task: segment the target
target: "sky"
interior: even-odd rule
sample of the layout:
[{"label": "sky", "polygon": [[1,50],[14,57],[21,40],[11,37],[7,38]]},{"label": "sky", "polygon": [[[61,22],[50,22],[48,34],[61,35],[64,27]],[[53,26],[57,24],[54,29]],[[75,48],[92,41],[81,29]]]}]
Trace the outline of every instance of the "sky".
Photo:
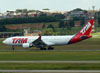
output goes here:
[{"label": "sky", "polygon": [[96,10],[99,9],[100,9],[100,0],[0,0],[0,12],[6,12],[8,10],[25,9],[28,9],[41,10],[45,8],[49,8],[51,12],[52,11],[68,11],[72,10],[76,8],[81,8],[87,10],[90,8],[91,10],[93,5],[94,5]]}]

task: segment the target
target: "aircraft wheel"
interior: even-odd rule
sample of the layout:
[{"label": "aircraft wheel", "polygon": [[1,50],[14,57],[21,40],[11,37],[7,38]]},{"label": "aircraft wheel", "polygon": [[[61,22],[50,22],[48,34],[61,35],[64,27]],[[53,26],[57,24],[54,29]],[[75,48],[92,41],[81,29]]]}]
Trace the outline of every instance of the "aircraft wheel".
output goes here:
[{"label": "aircraft wheel", "polygon": [[40,48],[40,50],[43,50],[43,48]]},{"label": "aircraft wheel", "polygon": [[52,47],[48,47],[48,50],[54,50],[54,48]]},{"label": "aircraft wheel", "polygon": [[14,46],[12,46],[12,50],[14,50]]},{"label": "aircraft wheel", "polygon": [[43,49],[46,50],[46,48]]},{"label": "aircraft wheel", "polygon": [[40,50],[46,50],[46,48],[40,48]]}]

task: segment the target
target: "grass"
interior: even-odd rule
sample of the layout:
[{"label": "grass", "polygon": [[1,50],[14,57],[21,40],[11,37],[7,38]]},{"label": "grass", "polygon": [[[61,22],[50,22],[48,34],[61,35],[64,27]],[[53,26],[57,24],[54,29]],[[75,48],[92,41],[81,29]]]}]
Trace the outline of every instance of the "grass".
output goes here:
[{"label": "grass", "polygon": [[77,63],[79,64],[75,63],[71,64],[72,63],[60,63],[62,64],[58,63],[53,64],[55,63],[44,63],[46,64],[42,63],[22,63],[24,64],[16,63],[0,63],[0,69],[3,70],[100,70],[100,63],[94,64],[81,64]]},{"label": "grass", "polygon": [[92,35],[100,35],[100,32],[96,32],[98,33],[92,33]]},{"label": "grass", "polygon": [[92,33],[90,34],[94,37],[92,38],[100,38],[100,32],[96,32],[98,33]]},{"label": "grass", "polygon": [[19,51],[15,52],[11,51],[13,52],[8,51],[10,52],[0,52],[0,61],[4,61],[3,60],[7,61],[8,59],[8,61],[12,60],[23,61],[34,61],[32,60],[38,61],[36,60],[41,61],[45,61],[43,60],[49,61],[47,60],[54,61],[92,61],[90,60],[95,61],[100,61],[100,51],[84,51],[86,52],[82,51],[64,51],[66,52],[62,51],[63,52],[59,51],[33,51],[35,52],[31,51],[33,52],[29,51],[23,52],[17,52]]}]

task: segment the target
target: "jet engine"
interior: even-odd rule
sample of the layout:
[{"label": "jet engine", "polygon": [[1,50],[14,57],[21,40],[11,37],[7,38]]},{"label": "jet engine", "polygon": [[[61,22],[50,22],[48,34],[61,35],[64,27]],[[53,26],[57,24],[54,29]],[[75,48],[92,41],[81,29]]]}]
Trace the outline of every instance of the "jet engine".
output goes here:
[{"label": "jet engine", "polygon": [[29,43],[25,43],[21,46],[24,48],[30,48],[30,44]]}]

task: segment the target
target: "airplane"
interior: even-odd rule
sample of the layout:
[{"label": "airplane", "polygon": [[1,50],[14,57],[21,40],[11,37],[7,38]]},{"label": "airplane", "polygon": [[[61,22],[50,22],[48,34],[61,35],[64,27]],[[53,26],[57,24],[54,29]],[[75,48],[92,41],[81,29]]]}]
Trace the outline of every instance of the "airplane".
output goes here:
[{"label": "airplane", "polygon": [[46,47],[48,47],[48,50],[53,50],[55,49],[51,46],[56,46],[67,45],[82,41],[83,40],[93,37],[90,35],[92,28],[92,27],[94,24],[94,19],[93,18],[89,20],[84,26],[77,34],[71,35],[57,36],[40,36],[42,35],[36,36],[21,36],[11,37],[4,40],[3,43],[4,44],[12,46],[13,51],[14,50],[14,46],[22,46],[23,48],[27,48],[36,47],[41,49],[39,50],[46,50]]}]

